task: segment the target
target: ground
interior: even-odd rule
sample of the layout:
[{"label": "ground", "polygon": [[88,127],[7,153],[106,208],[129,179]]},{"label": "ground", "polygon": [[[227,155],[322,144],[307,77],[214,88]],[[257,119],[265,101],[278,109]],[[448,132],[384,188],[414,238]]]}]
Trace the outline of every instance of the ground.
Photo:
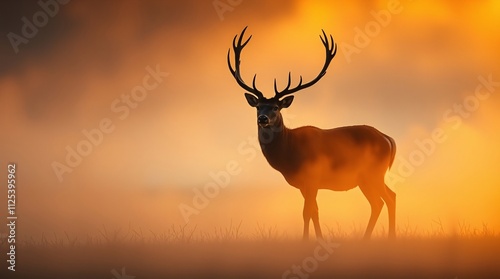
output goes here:
[{"label": "ground", "polygon": [[[2,278],[27,278],[38,279],[45,278],[80,279],[112,278],[116,279],[169,278],[369,278],[500,278],[500,237],[496,235],[480,236],[403,236],[393,241],[380,237],[376,237],[369,241],[346,237],[340,238],[329,237],[324,241],[313,240],[306,242],[279,236],[269,237],[265,235],[251,238],[239,237],[226,232],[215,237],[193,238],[188,234],[175,237],[168,235],[155,235],[149,238],[141,237],[120,238],[105,235],[100,238],[90,238],[79,241],[70,237],[28,241],[17,249],[16,272],[7,271],[5,266],[0,273]],[[5,251],[6,243],[2,243],[2,251]]]}]

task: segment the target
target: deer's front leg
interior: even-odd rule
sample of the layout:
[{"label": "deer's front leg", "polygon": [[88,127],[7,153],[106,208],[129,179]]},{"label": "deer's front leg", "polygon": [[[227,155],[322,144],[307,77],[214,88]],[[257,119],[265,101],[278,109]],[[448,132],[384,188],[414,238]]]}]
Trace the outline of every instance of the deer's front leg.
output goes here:
[{"label": "deer's front leg", "polygon": [[303,240],[307,241],[309,237],[309,223],[311,218],[310,211],[308,207],[308,203],[306,199],[304,202],[303,215],[303,220],[304,224],[303,231]]},{"label": "deer's front leg", "polygon": [[304,224],[303,239],[308,241],[309,235],[309,225],[311,218],[315,229],[316,237],[319,239],[323,239],[319,221],[318,207],[316,200],[317,193],[317,189],[309,190],[311,189],[305,189],[300,191],[304,198],[303,218]]}]

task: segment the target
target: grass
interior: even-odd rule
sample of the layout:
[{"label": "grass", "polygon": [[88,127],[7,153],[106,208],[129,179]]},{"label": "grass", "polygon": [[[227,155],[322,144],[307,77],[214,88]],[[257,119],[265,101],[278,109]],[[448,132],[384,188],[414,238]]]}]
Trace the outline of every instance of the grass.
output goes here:
[{"label": "grass", "polygon": [[[0,272],[0,278],[57,278],[66,279],[123,278],[127,279],[158,278],[451,278],[500,278],[500,236],[484,225],[480,229],[461,224],[457,233],[453,235],[446,235],[439,221],[435,220],[436,226],[430,233],[408,225],[398,228],[399,237],[395,242],[385,239],[385,230],[380,230],[371,241],[363,241],[357,236],[362,235],[362,230],[354,225],[349,232],[339,226],[325,229],[326,243],[339,243],[329,254],[321,244],[315,241],[304,242],[286,235],[273,226],[257,225],[254,232],[243,234],[240,224],[231,224],[225,228],[215,228],[210,232],[199,232],[196,227],[182,226],[172,226],[164,232],[157,233],[139,228],[111,229],[104,226],[94,235],[84,238],[72,237],[66,233],[45,235],[20,241],[16,253],[17,257],[16,272],[10,272],[3,268]],[[7,250],[7,244],[4,240],[0,246],[2,251]],[[3,252],[2,260],[5,264],[6,256]],[[322,258],[317,258],[318,248]],[[296,268],[300,268],[300,273],[295,273]]]}]

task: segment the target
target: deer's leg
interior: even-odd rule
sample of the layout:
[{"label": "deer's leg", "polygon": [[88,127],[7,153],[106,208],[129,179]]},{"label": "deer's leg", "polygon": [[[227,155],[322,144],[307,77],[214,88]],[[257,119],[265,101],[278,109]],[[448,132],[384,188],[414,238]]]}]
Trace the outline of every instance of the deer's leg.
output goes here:
[{"label": "deer's leg", "polygon": [[300,190],[304,198],[304,203],[303,216],[304,224],[303,239],[306,240],[309,238],[309,223],[311,219],[313,223],[317,239],[323,239],[321,229],[319,222],[319,216],[317,203],[316,199],[317,193],[317,189],[313,190],[305,189],[307,190]]},{"label": "deer's leg", "polygon": [[365,196],[369,202],[371,207],[371,213],[369,221],[365,232],[364,239],[368,239],[370,238],[382,208],[384,204],[383,200],[381,198],[380,191],[376,188],[371,188],[374,186],[369,186],[365,185],[361,186],[360,184],[360,189]]},{"label": "deer's leg", "polygon": [[305,190],[301,190],[301,194],[302,194],[304,198],[303,217],[304,226],[303,227],[303,240],[308,240],[309,236],[309,222],[311,218],[309,207],[310,207],[306,191]]},{"label": "deer's leg", "polygon": [[314,203],[312,207],[312,219],[317,239],[323,239],[322,233],[319,221],[319,212],[316,199],[314,199]]},{"label": "deer's leg", "polygon": [[389,188],[385,184],[385,190],[382,196],[382,198],[386,204],[388,209],[389,225],[389,238],[395,238],[396,236],[395,224],[396,204],[396,194]]}]

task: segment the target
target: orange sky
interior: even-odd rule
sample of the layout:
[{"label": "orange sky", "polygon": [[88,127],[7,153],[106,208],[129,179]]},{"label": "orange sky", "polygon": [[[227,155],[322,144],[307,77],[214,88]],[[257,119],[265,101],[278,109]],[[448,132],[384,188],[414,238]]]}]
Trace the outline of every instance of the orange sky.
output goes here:
[{"label": "orange sky", "polygon": [[[300,235],[302,223],[302,198],[297,190],[287,185],[281,175],[269,167],[259,150],[254,148],[250,139],[256,135],[255,114],[227,69],[226,56],[233,37],[248,25],[247,34],[254,35],[242,55],[242,74],[247,81],[257,72],[257,87],[271,97],[274,77],[282,87],[290,70],[295,83],[301,74],[305,80],[314,77],[323,63],[324,51],[318,37],[322,29],[334,36],[339,49],[325,77],[313,87],[298,93],[292,106],[284,112],[286,124],[291,127],[311,124],[323,128],[357,124],[372,125],[397,139],[398,153],[390,177],[399,179],[388,182],[398,195],[397,218],[400,225],[408,223],[423,230],[432,230],[436,220],[441,220],[449,232],[463,222],[479,227],[485,224],[500,231],[500,178],[496,175],[500,160],[499,135],[500,81],[500,4],[495,1],[244,1],[219,13],[211,1],[129,1],[110,3],[95,1],[73,1],[64,6],[16,53],[8,38],[9,31],[22,35],[23,15],[30,19],[41,8],[35,4],[10,4],[1,25],[3,38],[0,48],[0,126],[4,131],[0,146],[2,168],[10,161],[18,164],[19,215],[25,220],[23,235],[36,235],[43,231],[94,232],[104,224],[120,227],[132,223],[144,228],[160,230],[184,222],[179,210],[179,204],[191,205],[195,189],[203,189],[212,179],[209,173],[224,170],[229,162],[236,162],[238,171],[200,213],[190,218],[190,225],[208,230],[242,221],[246,230],[253,231],[258,223],[273,226],[292,235]],[[348,230],[354,224],[364,230],[369,214],[369,206],[359,189],[348,192],[320,192],[318,199],[322,224],[333,227],[338,223]],[[68,147],[74,149],[85,137],[81,130],[96,130],[103,119],[109,119],[114,127],[70,173],[64,173],[60,182],[53,168],[55,161],[64,165]],[[130,95],[148,73],[147,66],[169,74],[125,115],[112,108],[115,101],[122,106],[121,94]],[[387,227],[385,208],[377,228]],[[436,132],[440,141],[425,146]],[[411,172],[401,165],[412,160]],[[475,89],[489,79],[493,85]]]}]

